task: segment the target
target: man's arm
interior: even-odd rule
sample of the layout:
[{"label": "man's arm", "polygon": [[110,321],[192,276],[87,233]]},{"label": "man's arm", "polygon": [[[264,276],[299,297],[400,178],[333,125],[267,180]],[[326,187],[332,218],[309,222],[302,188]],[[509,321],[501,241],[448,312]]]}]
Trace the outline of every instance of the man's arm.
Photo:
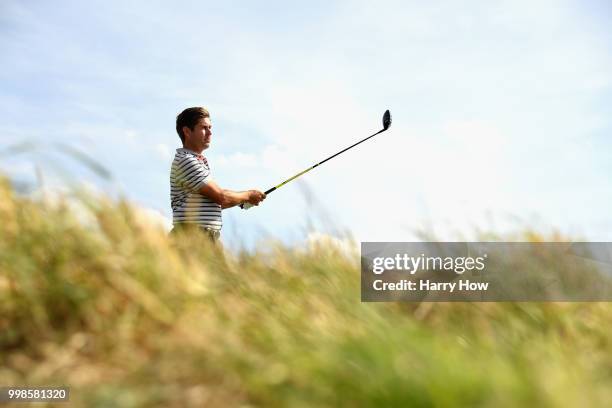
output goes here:
[{"label": "man's arm", "polygon": [[238,202],[235,203],[231,202],[231,201],[221,205],[223,209],[230,208],[240,204],[244,202],[249,201],[249,191],[240,191],[240,192],[224,189],[223,190],[224,194],[230,196],[242,197],[246,194],[247,199],[240,198]]},{"label": "man's arm", "polygon": [[251,190],[238,192],[221,188],[213,181],[209,181],[200,188],[199,193],[209,198],[213,201],[218,204],[224,209],[238,205],[244,202],[248,202],[254,205],[258,205],[265,197],[265,194],[256,190]]}]

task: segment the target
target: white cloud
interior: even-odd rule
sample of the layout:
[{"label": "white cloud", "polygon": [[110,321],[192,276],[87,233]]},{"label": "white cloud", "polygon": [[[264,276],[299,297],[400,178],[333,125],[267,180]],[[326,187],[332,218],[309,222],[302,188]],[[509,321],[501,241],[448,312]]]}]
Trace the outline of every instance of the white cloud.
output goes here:
[{"label": "white cloud", "polygon": [[151,226],[160,228],[167,232],[169,232],[172,228],[172,219],[166,216],[159,211],[152,209],[135,205],[136,204],[132,204],[136,211],[135,213],[140,223],[147,226]]},{"label": "white cloud", "polygon": [[167,144],[163,143],[158,143],[154,145],[154,150],[155,152],[158,156],[159,157],[164,160],[168,160],[172,158],[173,156],[173,151]]},{"label": "white cloud", "polygon": [[326,249],[333,249],[337,251],[348,259],[356,259],[356,257],[359,253],[359,248],[356,242],[347,238],[340,238],[319,232],[310,232],[307,236],[304,242],[304,247],[311,251],[323,248]]},{"label": "white cloud", "polygon": [[239,152],[237,152],[227,155],[221,155],[223,154],[216,155],[215,164],[221,166],[225,167],[229,169],[233,168],[237,169],[244,168],[248,168],[260,166],[261,162],[255,154]]},{"label": "white cloud", "polygon": [[[133,130],[125,130],[124,133],[126,139],[131,143],[136,143],[138,139],[137,132],[136,132]],[[156,145],[159,146],[160,146],[160,144]]]}]

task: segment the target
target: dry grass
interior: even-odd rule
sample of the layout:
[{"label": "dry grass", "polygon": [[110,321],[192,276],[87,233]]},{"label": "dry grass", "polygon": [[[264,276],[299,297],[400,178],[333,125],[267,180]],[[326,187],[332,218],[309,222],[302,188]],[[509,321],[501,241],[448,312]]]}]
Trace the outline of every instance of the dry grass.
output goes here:
[{"label": "dry grass", "polygon": [[318,406],[480,406],[603,406],[612,399],[612,305],[605,303],[534,304],[530,303],[360,304],[358,254],[352,257],[326,246],[301,249],[272,245],[265,252],[226,254],[227,262],[221,262],[216,249],[197,237],[170,241],[162,230],[144,224],[129,205],[91,198],[83,199],[92,220],[88,223],[76,218],[66,202],[47,204],[14,195],[6,179],[0,181],[0,385],[70,385],[72,406],[95,407]]}]

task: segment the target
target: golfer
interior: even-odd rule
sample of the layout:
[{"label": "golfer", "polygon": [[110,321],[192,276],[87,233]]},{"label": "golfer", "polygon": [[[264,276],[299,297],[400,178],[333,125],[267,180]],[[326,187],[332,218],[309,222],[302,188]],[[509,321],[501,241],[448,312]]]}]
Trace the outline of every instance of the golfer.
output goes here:
[{"label": "golfer", "polygon": [[202,152],[210,146],[212,134],[212,125],[209,113],[204,107],[192,107],[185,110],[178,115],[176,121],[176,130],[181,140],[183,147],[177,149],[171,168],[170,179],[170,185],[171,205],[173,213],[173,234],[181,230],[193,229],[204,232],[214,241],[219,240],[222,226],[222,210],[247,202],[257,206],[266,196],[261,191],[253,190],[238,192],[225,189],[218,185],[213,179],[210,165]]}]

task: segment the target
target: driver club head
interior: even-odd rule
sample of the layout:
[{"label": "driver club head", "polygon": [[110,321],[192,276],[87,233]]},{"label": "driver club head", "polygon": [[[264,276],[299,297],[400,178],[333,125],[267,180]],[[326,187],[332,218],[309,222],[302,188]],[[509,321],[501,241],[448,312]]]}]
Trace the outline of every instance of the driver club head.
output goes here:
[{"label": "driver club head", "polygon": [[390,111],[388,110],[386,110],[383,116],[383,130],[387,130],[391,125],[392,121]]}]

